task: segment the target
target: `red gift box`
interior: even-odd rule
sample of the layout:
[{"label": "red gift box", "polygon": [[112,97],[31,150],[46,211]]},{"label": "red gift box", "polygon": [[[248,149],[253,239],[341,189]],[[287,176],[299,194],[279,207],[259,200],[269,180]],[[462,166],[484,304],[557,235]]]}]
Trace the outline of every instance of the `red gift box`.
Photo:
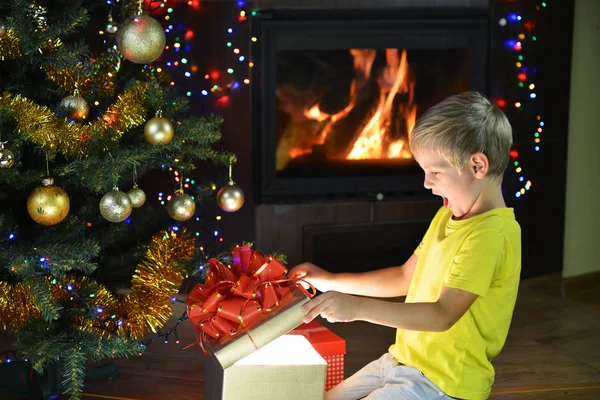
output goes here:
[{"label": "red gift box", "polygon": [[326,391],[340,383],[344,378],[344,358],[346,351],[346,341],[322,325],[313,320],[310,323],[301,325],[289,333],[291,334],[300,334],[306,337],[317,352],[324,358],[327,363],[326,381],[325,388]]}]

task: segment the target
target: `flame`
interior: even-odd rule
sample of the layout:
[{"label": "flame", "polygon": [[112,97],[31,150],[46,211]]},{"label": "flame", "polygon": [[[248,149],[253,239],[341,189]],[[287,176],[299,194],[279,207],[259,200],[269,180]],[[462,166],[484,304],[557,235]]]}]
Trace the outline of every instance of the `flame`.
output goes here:
[{"label": "flame", "polygon": [[330,115],[325,113],[324,113],[320,110],[318,105],[316,105],[304,112],[304,115],[308,118],[313,120],[322,121],[330,117]]},{"label": "flame", "polygon": [[[405,49],[404,49],[398,62],[398,49],[386,49],[386,55],[387,65],[380,80],[380,94],[378,106],[375,112],[358,136],[347,158],[352,159],[412,158],[409,150],[405,148],[405,140],[390,141],[388,135],[394,98],[398,94],[408,94],[408,103],[398,107],[406,122],[407,136],[412,130],[416,121],[416,106],[413,102],[414,94],[414,81],[408,80],[409,68]],[[385,91],[390,82],[392,84],[389,91]]]},{"label": "flame", "polygon": [[[414,103],[414,90],[416,82],[410,70],[405,49],[400,53],[398,49],[386,49],[386,65],[376,80],[379,92],[374,110],[365,117],[366,122],[359,125],[360,132],[338,132],[337,123],[342,121],[352,113],[358,103],[362,88],[373,80],[372,69],[376,56],[376,49],[350,49],[353,59],[353,64],[356,75],[350,85],[348,106],[335,114],[329,114],[322,111],[318,103],[314,104],[296,93],[288,93],[290,88],[282,86],[279,96],[287,101],[281,105],[293,121],[287,127],[278,143],[276,169],[281,171],[291,159],[312,153],[314,146],[327,144],[328,136],[335,134],[352,135],[350,144],[336,154],[328,154],[329,158],[354,160],[363,159],[405,159],[413,158],[406,141],[416,122],[417,107]],[[404,119],[403,129],[399,129],[397,121],[399,115]],[[405,100],[395,103],[396,95],[404,95]],[[303,109],[298,107],[303,104],[312,104]],[[403,137],[400,139],[393,139],[393,135]]]}]

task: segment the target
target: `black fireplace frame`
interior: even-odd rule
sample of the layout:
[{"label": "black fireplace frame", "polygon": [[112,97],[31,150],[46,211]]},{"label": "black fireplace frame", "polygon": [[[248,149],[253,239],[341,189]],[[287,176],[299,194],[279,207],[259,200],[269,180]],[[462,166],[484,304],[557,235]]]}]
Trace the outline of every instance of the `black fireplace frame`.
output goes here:
[{"label": "black fireplace frame", "polygon": [[469,89],[489,94],[491,74],[492,8],[406,8],[402,9],[345,10],[301,10],[277,9],[261,10],[251,20],[251,34],[259,39],[257,43],[252,45],[252,58],[256,64],[251,73],[252,91],[251,97],[254,173],[254,200],[255,204],[296,203],[332,200],[373,200],[381,194],[388,198],[419,197],[428,195],[423,186],[422,172],[388,176],[285,179],[277,178],[275,168],[276,128],[276,54],[277,50],[328,49],[339,49],[339,38],[344,36],[344,48],[372,48],[375,42],[379,48],[393,47],[400,48],[448,48],[465,47],[470,50]]}]

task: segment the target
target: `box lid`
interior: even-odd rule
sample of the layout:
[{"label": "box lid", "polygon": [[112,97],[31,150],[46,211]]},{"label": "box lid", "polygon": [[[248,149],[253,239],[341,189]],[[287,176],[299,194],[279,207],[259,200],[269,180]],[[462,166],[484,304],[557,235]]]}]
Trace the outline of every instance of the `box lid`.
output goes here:
[{"label": "box lid", "polygon": [[305,336],[309,341],[317,352],[322,356],[327,356],[331,355],[344,354],[346,353],[346,344],[345,340],[314,320],[306,324],[301,325],[291,332],[293,334],[299,334]]},{"label": "box lid", "polygon": [[215,343],[209,347],[212,354],[218,361],[225,370],[235,363],[245,357],[279,337],[289,332],[302,323],[304,314],[300,309],[309,299],[303,292],[294,286],[286,294],[281,300],[278,306],[271,311],[261,320],[249,326],[245,333],[240,333],[237,335]]}]

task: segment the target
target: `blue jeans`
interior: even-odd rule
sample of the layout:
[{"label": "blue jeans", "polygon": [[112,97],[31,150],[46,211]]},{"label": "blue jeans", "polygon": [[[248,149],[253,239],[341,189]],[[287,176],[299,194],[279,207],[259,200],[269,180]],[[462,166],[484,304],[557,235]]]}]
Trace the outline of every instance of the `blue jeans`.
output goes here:
[{"label": "blue jeans", "polygon": [[373,400],[441,400],[454,399],[446,395],[443,391],[416,368],[400,365],[390,353],[386,353],[377,360],[372,362],[327,392],[324,400],[356,400],[360,399]]}]

